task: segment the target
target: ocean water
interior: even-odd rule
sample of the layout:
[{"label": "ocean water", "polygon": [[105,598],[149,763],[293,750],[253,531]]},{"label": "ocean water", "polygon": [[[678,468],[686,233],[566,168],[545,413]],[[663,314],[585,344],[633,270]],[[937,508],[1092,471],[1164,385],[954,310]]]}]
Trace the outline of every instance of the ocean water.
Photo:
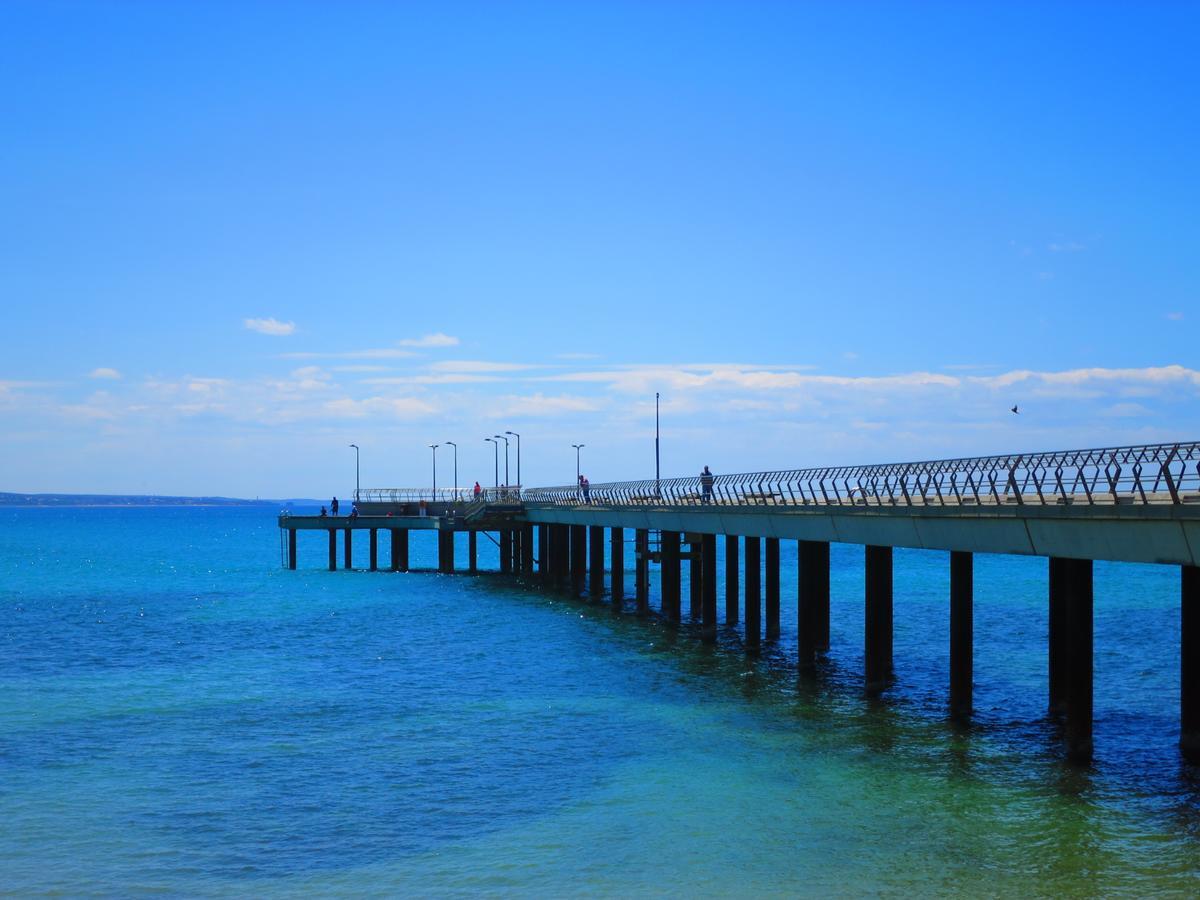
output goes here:
[{"label": "ocean water", "polygon": [[[1196,895],[1200,888],[1200,773],[1178,757],[1178,570],[1165,567],[1096,564],[1096,762],[1086,769],[1063,760],[1058,723],[1045,715],[1045,561],[980,555],[976,561],[976,719],[969,730],[946,721],[948,565],[944,553],[896,551],[895,687],[877,702],[862,697],[862,549],[835,545],[832,555],[832,648],[815,681],[794,673],[795,544],[783,544],[783,637],[747,658],[737,629],[724,628],[716,648],[701,644],[695,631],[493,575],[325,571],[324,535],[300,534],[300,570],[281,569],[278,530],[269,511],[246,509],[31,510],[0,512],[0,892],[117,895],[802,895]],[[434,566],[433,536],[413,533],[413,566]],[[481,563],[496,568],[495,547],[481,539]]]}]

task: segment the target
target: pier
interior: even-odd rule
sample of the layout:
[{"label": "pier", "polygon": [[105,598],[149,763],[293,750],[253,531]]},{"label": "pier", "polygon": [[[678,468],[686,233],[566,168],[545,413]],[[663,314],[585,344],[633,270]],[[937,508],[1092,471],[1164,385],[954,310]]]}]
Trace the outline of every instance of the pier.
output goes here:
[{"label": "pier", "polygon": [[[638,614],[650,613],[651,567],[657,567],[661,615],[669,623],[682,623],[682,566],[689,566],[689,613],[705,641],[716,641],[718,621],[717,541],[723,541],[725,554],[724,603],[726,624],[742,622],[749,653],[780,634],[780,567],[796,566],[797,671],[808,674],[830,645],[830,543],[847,543],[865,546],[863,691],[872,696],[884,692],[893,678],[893,548],[944,550],[949,570],[950,671],[947,706],[950,717],[969,723],[972,705],[974,553],[1035,555],[1047,559],[1047,707],[1064,719],[1067,755],[1078,762],[1092,759],[1093,643],[1093,561],[1171,564],[1180,570],[1181,673],[1180,748],[1188,758],[1200,758],[1200,442],[988,457],[594,484],[585,496],[579,487],[496,488],[474,498],[466,492],[392,488],[357,491],[358,517],[280,516],[287,566],[297,568],[299,531],[327,531],[328,567],[337,569],[337,534],[343,532],[343,566],[353,568],[351,533],[369,530],[369,569],[379,568],[378,534],[388,533],[391,570],[407,572],[409,532],[436,531],[440,572],[477,571],[476,546],[481,532],[500,547],[500,572],[600,597],[609,575],[608,598],[619,608],[626,598],[625,542],[633,537],[633,596]],[[454,560],[454,533],[470,535],[466,567]]]}]

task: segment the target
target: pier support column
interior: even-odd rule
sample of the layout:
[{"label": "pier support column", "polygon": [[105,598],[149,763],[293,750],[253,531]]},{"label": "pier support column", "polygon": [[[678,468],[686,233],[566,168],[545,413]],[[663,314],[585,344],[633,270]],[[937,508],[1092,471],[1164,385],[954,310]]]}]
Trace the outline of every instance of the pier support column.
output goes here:
[{"label": "pier support column", "polygon": [[476,574],[478,571],[478,532],[474,530],[468,531],[468,569],[471,574]]},{"label": "pier support column", "polygon": [[797,645],[798,667],[801,671],[810,671],[815,668],[817,650],[827,649],[828,639],[829,571],[828,542],[798,541]]},{"label": "pier support column", "polygon": [[745,624],[745,640],[748,647],[757,648],[761,640],[761,549],[760,538],[756,536],[747,536],[744,540],[745,584],[744,620]]},{"label": "pier support column", "polygon": [[1181,566],[1181,731],[1180,744],[1184,757],[1194,761],[1200,759],[1200,568],[1191,566]]},{"label": "pier support column", "polygon": [[352,569],[352,531],[349,527],[344,530],[344,569]]},{"label": "pier support column", "polygon": [[502,528],[499,533],[499,565],[501,574],[510,574],[512,566],[512,538],[511,531]]},{"label": "pier support column", "polygon": [[779,538],[771,537],[765,539],[765,581],[766,635],[767,639],[777,639],[780,634],[780,542]]},{"label": "pier support column", "polygon": [[1067,702],[1067,637],[1068,631],[1066,622],[1068,569],[1069,560],[1051,557],[1048,561],[1048,706],[1050,713],[1065,713]]},{"label": "pier support column", "polygon": [[534,574],[534,560],[535,556],[534,545],[534,527],[531,525],[523,525],[521,528],[522,537],[521,542],[521,548],[522,560],[521,565],[523,573],[527,579],[532,578]]},{"label": "pier support column", "polygon": [[450,574],[454,572],[454,532],[450,530],[442,530],[437,530],[438,540],[439,572]]},{"label": "pier support column", "polygon": [[972,710],[973,688],[973,554],[969,552],[950,552],[950,717],[960,721],[968,720]]},{"label": "pier support column", "polygon": [[727,625],[735,625],[739,620],[738,596],[739,592],[739,540],[737,535],[725,535],[725,620]]},{"label": "pier support column", "polygon": [[867,546],[865,556],[865,673],[866,691],[870,694],[878,693],[886,688],[892,680],[893,667],[893,547]]},{"label": "pier support column", "polygon": [[581,525],[571,525],[570,530],[570,571],[572,588],[577,592],[581,591],[584,585],[587,565],[587,526]]},{"label": "pier support column", "polygon": [[619,527],[611,528],[610,540],[611,598],[615,607],[620,608],[624,595],[624,529]]},{"label": "pier support column", "polygon": [[328,532],[328,566],[330,571],[336,571],[337,565],[336,529],[331,528]]},{"label": "pier support column", "polygon": [[378,530],[374,528],[369,530],[369,567],[370,571],[377,571],[378,567]]},{"label": "pier support column", "polygon": [[522,551],[521,545],[522,535],[520,528],[514,528],[509,531],[510,539],[510,571],[514,574],[521,574]]},{"label": "pier support column", "polygon": [[644,614],[649,611],[649,529],[635,529],[635,594],[638,613]]},{"label": "pier support column", "polygon": [[554,559],[554,563],[552,567],[553,577],[556,583],[565,583],[569,578],[571,563],[571,527],[567,525],[551,525],[551,545]]},{"label": "pier support column", "polygon": [[294,571],[297,567],[297,534],[295,529],[288,529],[288,568]]},{"label": "pier support column", "polygon": [[1067,680],[1066,736],[1068,757],[1075,762],[1089,762],[1093,752],[1092,730],[1093,726],[1093,561],[1072,559],[1067,562]]},{"label": "pier support column", "polygon": [[604,526],[589,526],[589,533],[589,592],[597,598],[603,594],[604,584]]},{"label": "pier support column", "polygon": [[389,564],[390,570],[394,572],[399,571],[399,533],[397,529],[388,529],[389,533],[389,546],[390,544]]},{"label": "pier support column", "polygon": [[399,571],[406,572],[410,570],[409,542],[410,534],[409,529],[401,529],[396,532],[397,539],[395,546],[397,553],[398,565],[397,567]]},{"label": "pier support column", "polygon": [[660,531],[662,612],[669,621],[677,623],[681,621],[681,581],[680,532]]},{"label": "pier support column", "polygon": [[704,534],[701,541],[702,557],[701,575],[702,579],[702,599],[703,641],[715,642],[717,634],[717,580],[716,573],[717,565],[716,552],[717,538],[715,534]]},{"label": "pier support column", "polygon": [[688,534],[687,539],[688,546],[689,596],[689,617],[694,621],[701,620],[702,607],[702,536],[698,534]]},{"label": "pier support column", "polygon": [[539,523],[536,527],[537,535],[537,570],[542,582],[547,583],[550,579],[549,526]]}]

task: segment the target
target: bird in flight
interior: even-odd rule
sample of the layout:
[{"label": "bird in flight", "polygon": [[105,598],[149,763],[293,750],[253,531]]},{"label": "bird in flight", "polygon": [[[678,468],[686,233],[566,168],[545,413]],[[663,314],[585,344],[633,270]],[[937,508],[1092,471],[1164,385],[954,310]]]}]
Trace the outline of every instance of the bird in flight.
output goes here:
[{"label": "bird in flight", "polygon": [[1014,405],[1011,409],[1012,414],[1019,414],[1018,405]]}]

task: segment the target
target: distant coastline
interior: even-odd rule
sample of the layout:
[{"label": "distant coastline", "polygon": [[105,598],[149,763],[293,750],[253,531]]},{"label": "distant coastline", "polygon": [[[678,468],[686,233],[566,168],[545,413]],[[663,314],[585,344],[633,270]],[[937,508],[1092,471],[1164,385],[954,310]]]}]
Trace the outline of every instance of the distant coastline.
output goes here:
[{"label": "distant coastline", "polygon": [[0,508],[154,508],[177,507],[268,507],[319,506],[323,501],[302,498],[282,499],[248,499],[221,497],[201,497],[146,495],[125,495],[0,492]]}]

